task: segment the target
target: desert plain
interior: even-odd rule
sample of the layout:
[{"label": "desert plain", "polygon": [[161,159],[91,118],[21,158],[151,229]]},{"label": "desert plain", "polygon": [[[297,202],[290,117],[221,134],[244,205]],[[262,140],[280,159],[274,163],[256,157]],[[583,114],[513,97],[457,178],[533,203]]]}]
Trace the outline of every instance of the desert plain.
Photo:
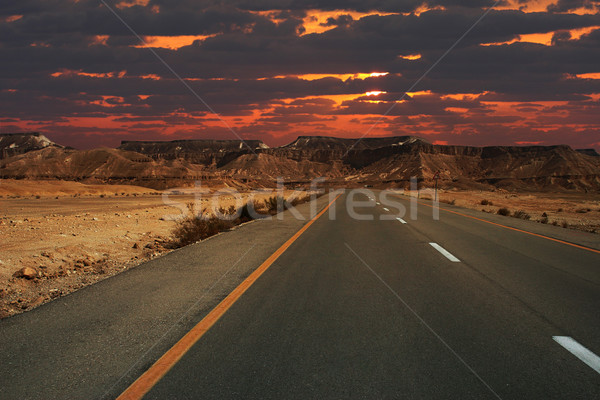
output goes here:
[{"label": "desert plain", "polygon": [[[0,181],[0,229],[2,240],[0,247],[0,316],[5,317],[25,311],[121,272],[173,250],[171,243],[178,218],[189,212],[188,204],[197,200],[202,208],[211,209],[212,196],[218,188],[211,189],[198,198],[188,192],[170,189],[163,191],[128,185],[93,185],[64,181],[22,181],[6,179]],[[447,204],[494,213],[503,208],[511,211],[507,218],[514,217],[515,212],[531,220],[590,232],[600,232],[600,195],[583,193],[513,192],[501,189],[488,190],[440,190],[441,207]],[[217,197],[217,205],[226,209],[240,200],[224,194]],[[265,189],[261,194],[252,193],[256,201],[260,202],[275,193]],[[246,201],[251,192],[239,192]],[[423,191],[421,197],[427,199],[431,193]],[[285,196],[291,196],[293,191],[286,191]]]},{"label": "desert plain", "polygon": [[[252,192],[248,191],[239,192],[239,198],[226,194],[213,196],[219,188],[209,189],[200,196],[190,194],[190,190],[171,190],[159,191],[138,186],[120,185],[90,185],[65,181],[34,181],[0,180],[0,236],[0,317],[4,318],[36,307],[55,298],[62,296],[138,265],[173,250],[171,244],[173,231],[181,217],[190,215],[188,204],[197,202],[197,208],[209,212],[215,206],[226,209],[247,200],[251,194],[254,201],[261,202],[274,195],[275,191]],[[282,192],[287,199],[293,195],[293,191]]]}]

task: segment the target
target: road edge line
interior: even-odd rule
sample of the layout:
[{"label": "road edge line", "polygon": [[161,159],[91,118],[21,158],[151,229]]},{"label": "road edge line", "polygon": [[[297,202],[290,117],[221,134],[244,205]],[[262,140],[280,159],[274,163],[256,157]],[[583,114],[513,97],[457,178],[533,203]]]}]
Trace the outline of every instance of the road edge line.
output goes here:
[{"label": "road edge line", "polygon": [[[595,249],[590,247],[569,242],[554,238],[544,235],[512,227],[480,218],[461,213],[441,207],[436,207],[441,210],[461,216],[494,225],[507,229],[527,234],[552,241],[571,246],[577,248],[600,254],[600,250]],[[416,203],[432,208],[435,208],[435,206],[420,202]]]},{"label": "road edge line", "polygon": [[319,217],[321,217],[342,194],[338,194],[331,202],[312,219],[308,222],[272,254],[222,301],[165,353],[147,370],[139,377],[123,392],[118,396],[116,400],[135,400],[142,399],[160,380],[227,311],[252,285]]}]

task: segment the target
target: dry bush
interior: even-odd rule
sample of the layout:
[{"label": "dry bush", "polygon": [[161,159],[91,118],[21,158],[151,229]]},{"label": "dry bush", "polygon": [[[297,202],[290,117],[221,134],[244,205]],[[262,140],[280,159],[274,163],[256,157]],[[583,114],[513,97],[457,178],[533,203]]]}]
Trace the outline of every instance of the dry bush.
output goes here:
[{"label": "dry bush", "polygon": [[531,219],[531,217],[529,214],[522,210],[514,211],[512,216],[516,218],[527,220]]},{"label": "dry bush", "polygon": [[230,229],[234,224],[230,221],[221,219],[213,216],[208,218],[201,218],[192,216],[179,222],[173,232],[173,245],[176,247],[182,247],[199,241],[205,239],[218,233]]},{"label": "dry bush", "polygon": [[505,207],[501,207],[497,212],[497,214],[504,216],[509,216],[510,214],[510,210],[507,208]]},{"label": "dry bush", "polygon": [[285,200],[283,197],[279,196],[272,196],[267,199],[263,200],[268,213],[273,214],[286,209],[286,205]]},{"label": "dry bush", "polygon": [[494,203],[486,199],[482,199],[484,200],[481,200],[480,204],[483,205],[490,205],[490,207]]}]

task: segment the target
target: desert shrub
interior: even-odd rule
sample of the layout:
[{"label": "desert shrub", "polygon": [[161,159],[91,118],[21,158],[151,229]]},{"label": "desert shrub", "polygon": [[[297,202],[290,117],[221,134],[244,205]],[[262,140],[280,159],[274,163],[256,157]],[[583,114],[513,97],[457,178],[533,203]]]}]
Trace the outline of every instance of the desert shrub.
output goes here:
[{"label": "desert shrub", "polygon": [[193,217],[195,216],[180,221],[173,232],[173,245],[176,247],[180,247],[188,245],[207,238],[223,231],[230,229],[234,224],[230,221],[220,219],[216,217],[203,218]]},{"label": "desert shrub", "polygon": [[480,204],[483,205],[493,205],[493,203],[492,202],[487,200],[488,199],[484,199],[482,200],[481,200]]},{"label": "desert shrub", "polygon": [[505,207],[501,207],[497,212],[497,214],[504,216],[509,216],[510,214],[510,210]]},{"label": "desert shrub", "polygon": [[566,221],[562,221],[561,226],[564,228],[568,228],[569,226],[569,225]]},{"label": "desert shrub", "polygon": [[36,195],[35,198],[37,199],[41,199],[41,196],[40,195]]},{"label": "desert shrub", "polygon": [[231,216],[235,214],[236,214],[237,210],[234,205],[230,205],[230,207],[226,209],[223,207],[219,207],[218,212],[223,216]]},{"label": "desert shrub", "polygon": [[542,216],[541,220],[540,218],[540,223],[545,224],[549,223],[548,222],[548,217],[546,216]]},{"label": "desert shrub", "polygon": [[560,208],[556,211],[558,212],[562,212],[563,210],[563,208]]},{"label": "desert shrub", "polygon": [[548,215],[545,211],[542,215],[542,217],[548,217]]},{"label": "desert shrub", "polygon": [[272,196],[267,199],[263,200],[266,208],[269,213],[276,213],[279,211],[285,210],[286,208],[285,200],[283,197],[279,196]]},{"label": "desert shrub", "polygon": [[529,214],[522,210],[518,210],[518,211],[513,212],[513,217],[526,220],[528,220],[532,217]]},{"label": "desert shrub", "polygon": [[264,202],[260,202],[255,200],[253,204],[253,207],[255,211],[259,213],[264,214],[266,211],[267,210],[265,205]]},{"label": "desert shrub", "polygon": [[558,226],[558,223],[555,219],[551,224],[554,226]]},{"label": "desert shrub", "polygon": [[106,195],[105,194],[101,194],[100,197],[101,198],[105,198]]},{"label": "desert shrub", "polygon": [[256,202],[255,201],[252,205],[252,206],[248,203],[244,204],[239,211],[239,215],[236,221],[236,223],[243,223],[251,221],[255,219],[256,215],[258,212],[255,206],[256,206]]},{"label": "desert shrub", "polygon": [[291,200],[290,203],[293,206],[297,206],[297,205],[305,203],[311,200],[310,195],[306,195],[302,197],[298,197]]}]

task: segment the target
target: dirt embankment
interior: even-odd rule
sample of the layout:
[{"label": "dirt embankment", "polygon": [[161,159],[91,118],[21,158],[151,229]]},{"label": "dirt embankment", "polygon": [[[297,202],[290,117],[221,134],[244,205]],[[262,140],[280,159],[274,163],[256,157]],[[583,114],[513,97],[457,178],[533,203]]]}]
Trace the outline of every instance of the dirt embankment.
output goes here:
[{"label": "dirt embankment", "polygon": [[[187,204],[197,200],[201,208],[212,208],[212,197],[208,192],[199,199],[185,191],[160,193],[146,188],[128,186],[104,185],[87,185],[71,182],[10,182],[0,181],[0,211],[0,237],[0,318],[31,309],[52,299],[64,295],[108,277],[170,251],[171,235],[177,223],[176,219],[188,210]],[[213,204],[226,208],[236,204],[236,198],[222,193]],[[269,190],[255,196],[258,202],[273,195]],[[245,199],[249,198],[250,192],[240,194]],[[284,192],[288,197],[292,192]]]}]

